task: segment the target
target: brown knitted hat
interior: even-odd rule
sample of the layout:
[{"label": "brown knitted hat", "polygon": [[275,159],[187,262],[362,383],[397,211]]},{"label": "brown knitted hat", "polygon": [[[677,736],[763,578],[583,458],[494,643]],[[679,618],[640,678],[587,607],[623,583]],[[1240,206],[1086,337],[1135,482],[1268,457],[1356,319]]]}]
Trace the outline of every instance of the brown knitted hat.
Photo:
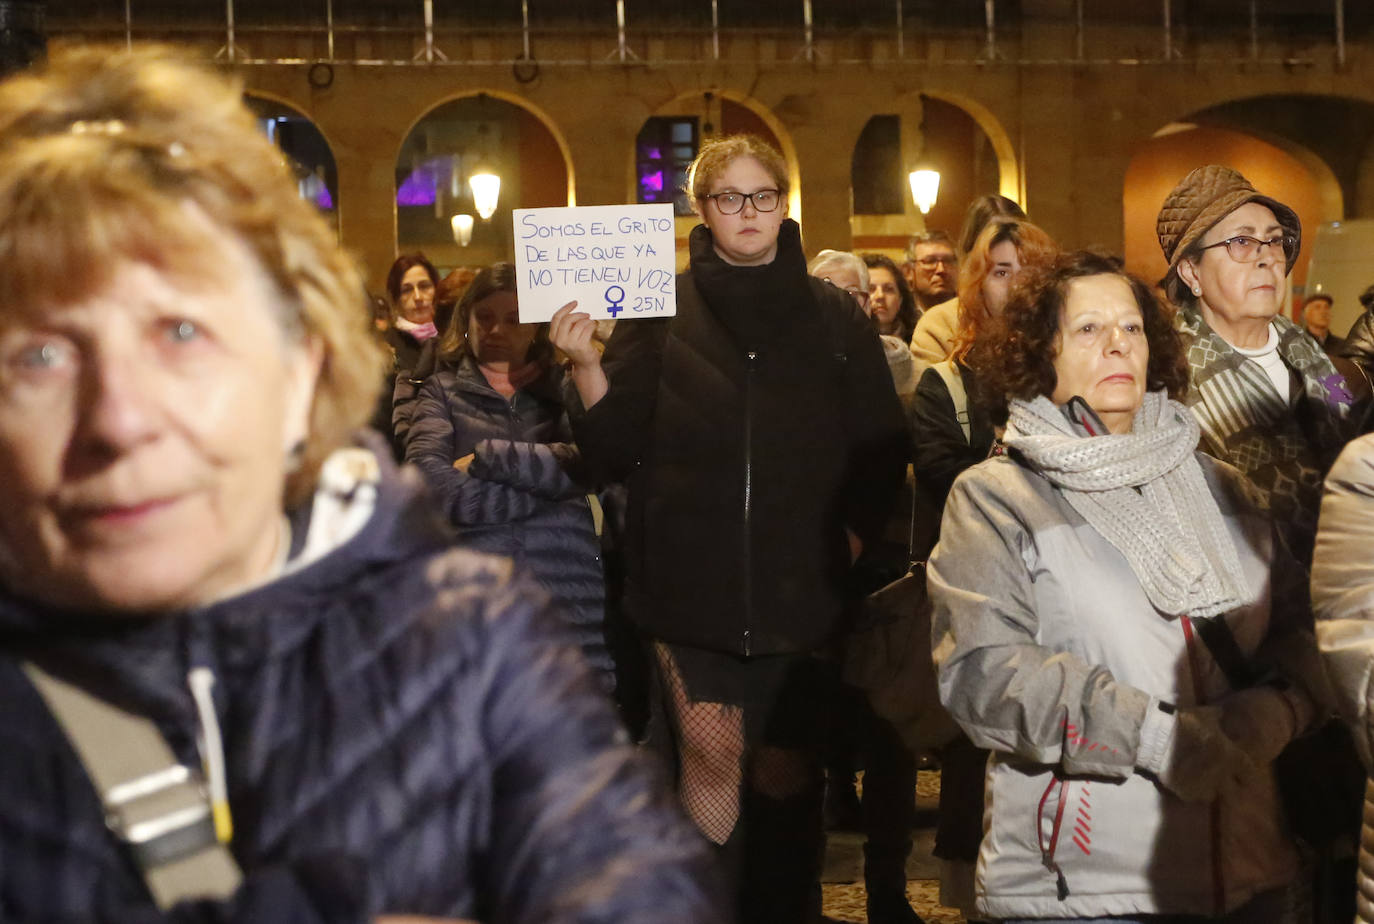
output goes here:
[{"label": "brown knitted hat", "polygon": [[[1270,197],[1259,194],[1243,175],[1231,168],[1214,164],[1195,169],[1184,178],[1165,199],[1157,219],[1157,235],[1169,268],[1163,282],[1167,294],[1176,305],[1187,291],[1178,275],[1177,266],[1193,245],[1215,225],[1233,211],[1246,203],[1257,202],[1270,208],[1281,226],[1299,239],[1293,255],[1295,259],[1301,244],[1301,223],[1294,210]],[[1295,260],[1289,260],[1285,271],[1291,272]]]}]

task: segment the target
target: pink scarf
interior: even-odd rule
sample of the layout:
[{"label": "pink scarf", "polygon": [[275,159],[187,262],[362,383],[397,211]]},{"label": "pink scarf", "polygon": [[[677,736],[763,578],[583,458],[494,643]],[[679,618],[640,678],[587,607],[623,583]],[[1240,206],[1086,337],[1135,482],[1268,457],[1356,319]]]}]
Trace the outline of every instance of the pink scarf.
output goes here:
[{"label": "pink scarf", "polygon": [[438,335],[437,326],[431,321],[424,324],[416,324],[398,316],[395,321],[395,326],[408,334],[414,339],[422,342]]}]

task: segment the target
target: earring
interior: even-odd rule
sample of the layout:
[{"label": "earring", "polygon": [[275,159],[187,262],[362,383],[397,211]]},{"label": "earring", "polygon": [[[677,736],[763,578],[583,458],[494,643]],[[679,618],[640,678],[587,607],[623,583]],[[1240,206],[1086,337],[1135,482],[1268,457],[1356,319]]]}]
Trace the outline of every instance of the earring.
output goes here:
[{"label": "earring", "polygon": [[286,454],[286,471],[288,474],[293,473],[299,470],[303,462],[306,446],[306,441],[302,438],[292,445],[288,450]]},{"label": "earring", "polygon": [[1202,291],[1199,285],[1192,288],[1192,294],[1195,296],[1200,296]]}]

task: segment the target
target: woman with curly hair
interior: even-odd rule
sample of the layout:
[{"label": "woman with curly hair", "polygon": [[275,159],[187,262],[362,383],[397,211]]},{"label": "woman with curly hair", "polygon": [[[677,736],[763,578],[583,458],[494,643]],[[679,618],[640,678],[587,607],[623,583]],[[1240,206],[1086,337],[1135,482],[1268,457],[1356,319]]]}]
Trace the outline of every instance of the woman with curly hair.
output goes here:
[{"label": "woman with curly hair", "polygon": [[[1282,824],[1270,763],[1316,713],[1304,670],[1315,648],[1294,607],[1271,606],[1272,524],[1252,506],[1240,474],[1196,451],[1199,425],[1177,398],[1187,387],[1186,361],[1166,308],[1113,258],[1077,252],[1032,275],[1006,305],[1002,332],[974,351],[973,365],[1007,417],[1005,453],[970,469],[954,483],[929,571],[940,698],[974,743],[993,752],[986,769],[988,801],[976,880],[978,913],[1007,922],[1034,919],[1116,921],[1151,915],[1187,915],[1253,924],[1280,920],[1297,857]],[[1271,683],[1233,691],[1212,652],[1227,645]]]}]

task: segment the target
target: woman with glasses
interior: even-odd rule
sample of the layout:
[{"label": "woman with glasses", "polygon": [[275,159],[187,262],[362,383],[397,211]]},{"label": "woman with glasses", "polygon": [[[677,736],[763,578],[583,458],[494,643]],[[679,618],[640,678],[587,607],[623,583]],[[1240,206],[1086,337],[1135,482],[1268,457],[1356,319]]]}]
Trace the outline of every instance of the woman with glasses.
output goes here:
[{"label": "woman with glasses", "polygon": [[884,255],[870,253],[861,256],[869,270],[869,299],[867,311],[881,334],[899,338],[904,344],[908,344],[921,313],[911,289],[894,261]]},{"label": "woman with glasses", "polygon": [[618,322],[603,358],[592,343],[594,320],[565,306],[552,319],[551,338],[573,361],[570,377],[584,409],[570,408],[576,442],[599,479],[628,481],[626,608],[655,653],[675,743],[681,799],[704,836],[719,847],[723,866],[733,878],[742,921],[803,922],[819,916],[822,714],[832,699],[836,673],[830,649],[843,626],[846,584],[854,559],[881,534],[903,474],[906,430],[878,340],[856,301],[834,286],[808,275],[798,223],[787,218],[788,170],[778,151],[753,136],[727,136],[704,144],[689,173],[687,191],[703,221],[689,236],[689,269],[678,277],[675,317]]},{"label": "woman with glasses", "polygon": [[1157,221],[1157,232],[1169,269],[1162,283],[1169,298],[1178,308],[1177,325],[1189,340],[1190,381],[1186,401],[1201,425],[1204,450],[1242,470],[1263,496],[1300,562],[1310,563],[1323,477],[1349,436],[1351,397],[1344,380],[1318,345],[1280,313],[1288,275],[1300,250],[1301,224],[1293,209],[1259,192],[1238,172],[1218,164],[1192,170],[1166,198]]},{"label": "woman with glasses", "polygon": [[[853,253],[826,249],[817,254],[808,265],[808,271],[811,275],[828,282],[850,295],[860,307],[873,317],[869,309],[875,303],[870,298],[870,271],[864,259]],[[906,342],[897,336],[880,333],[880,338],[894,385],[904,410],[909,409],[916,386],[915,363]]]}]

